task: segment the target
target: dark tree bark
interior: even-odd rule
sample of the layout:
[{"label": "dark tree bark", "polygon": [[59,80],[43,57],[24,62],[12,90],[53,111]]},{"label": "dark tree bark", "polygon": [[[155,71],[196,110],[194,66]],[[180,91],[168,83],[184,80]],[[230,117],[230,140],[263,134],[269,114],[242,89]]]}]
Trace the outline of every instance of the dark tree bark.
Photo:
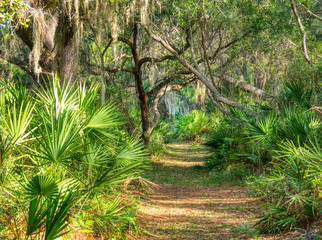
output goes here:
[{"label": "dark tree bark", "polygon": [[140,108],[141,112],[142,130],[142,138],[145,144],[147,145],[149,144],[151,131],[150,129],[149,114],[148,97],[144,88],[141,76],[141,66],[143,65],[139,65],[138,47],[137,43],[138,31],[138,27],[137,23],[134,23],[133,36],[133,44],[132,53],[134,61],[134,64],[133,73],[136,85],[136,88],[138,92],[139,96]]},{"label": "dark tree bark", "polygon": [[[57,3],[48,5],[45,1],[39,1],[36,7],[41,11],[45,11],[46,13],[41,19],[35,19],[35,14],[32,18],[31,23],[27,29],[19,25],[14,31],[24,44],[29,48],[32,53],[35,50],[36,44],[40,44],[40,48],[38,53],[34,53],[39,56],[39,66],[41,67],[41,71],[37,72],[33,62],[26,60],[29,56],[17,57],[7,56],[0,52],[0,57],[16,65],[29,74],[39,83],[45,82],[54,72],[62,80],[70,81],[75,77],[77,69],[79,40],[77,34],[78,29],[74,18],[70,18],[66,8]],[[40,31],[40,42],[36,43],[34,35],[36,31]],[[40,20],[42,24],[32,24]],[[20,58],[20,62],[16,60]],[[38,27],[40,29],[34,29]]]}]

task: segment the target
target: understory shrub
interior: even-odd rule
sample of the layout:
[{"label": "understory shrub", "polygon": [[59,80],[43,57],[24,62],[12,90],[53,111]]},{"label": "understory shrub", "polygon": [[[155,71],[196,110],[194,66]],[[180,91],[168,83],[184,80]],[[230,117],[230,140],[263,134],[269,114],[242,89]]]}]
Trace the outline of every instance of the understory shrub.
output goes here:
[{"label": "understory shrub", "polygon": [[175,130],[174,134],[175,134],[177,139],[180,140],[197,140],[204,134],[209,132],[211,128],[213,115],[200,110],[195,110],[183,116],[178,117],[175,121]]},{"label": "understory shrub", "polygon": [[[219,176],[227,172],[227,169],[236,167],[241,169],[256,170],[258,175],[250,178],[247,183],[252,193],[262,199],[264,212],[255,226],[262,233],[275,233],[296,228],[309,226],[315,220],[321,217],[322,175],[322,157],[321,153],[322,135],[322,126],[321,117],[311,107],[312,101],[312,91],[297,83],[286,83],[282,98],[285,102],[279,103],[279,112],[273,112],[273,108],[268,108],[257,118],[238,116],[245,121],[242,127],[235,126],[230,121],[217,121],[211,126],[213,130],[209,135],[205,143],[213,154],[205,160],[206,167],[214,174]],[[234,177],[226,175],[233,181]]]},{"label": "understory shrub", "polygon": [[169,124],[163,121],[160,121],[156,127],[152,131],[149,144],[148,149],[151,155],[152,154],[156,159],[160,159],[165,153],[167,149],[166,143],[167,144],[168,142],[168,136],[172,135],[171,134],[171,132],[167,129],[169,128]]},{"label": "understory shrub", "polygon": [[216,185],[220,186],[225,185],[233,185],[244,186],[245,182],[248,177],[253,175],[253,171],[246,166],[246,165],[242,163],[240,163],[236,164],[226,165],[226,167],[220,170],[212,170],[209,174],[209,179],[206,181],[208,182],[210,181],[212,185]]},{"label": "understory shrub", "polygon": [[321,188],[320,184],[322,175],[321,135],[321,119],[312,112],[296,107],[285,107],[279,116],[273,115],[266,116],[263,121],[260,120],[253,124],[253,128],[262,127],[260,131],[248,131],[250,139],[255,140],[257,144],[261,147],[261,153],[267,155],[269,166],[266,176],[254,181],[250,186],[254,191],[266,201],[266,213],[259,220],[256,226],[262,233],[274,233],[293,229],[299,226],[307,226],[321,215]]},{"label": "understory shrub", "polygon": [[[0,95],[0,219],[1,237],[13,239],[43,238],[49,240],[59,238],[68,233],[71,213],[81,221],[82,213],[87,212],[94,217],[89,219],[84,217],[85,225],[93,227],[96,234],[104,236],[114,233],[126,236],[127,232],[135,219],[127,214],[127,207],[122,205],[118,200],[110,201],[109,197],[114,195],[122,188],[122,184],[139,176],[139,171],[147,166],[149,159],[142,143],[132,138],[124,138],[122,133],[123,119],[112,104],[108,103],[101,106],[98,97],[99,86],[94,84],[88,87],[62,83],[55,78],[51,84],[31,92],[22,85],[3,82]],[[80,227],[77,231],[89,229]],[[120,221],[128,227],[119,224]],[[120,227],[116,232],[115,226]],[[124,221],[128,217],[128,223]],[[94,221],[92,225],[89,221]]]},{"label": "understory shrub", "polygon": [[322,176],[322,153],[319,143],[316,141],[302,147],[297,147],[293,142],[289,141],[280,145],[280,150],[278,153],[278,157],[274,160],[271,174],[269,176],[257,178],[249,183],[250,188],[256,195],[261,197],[268,203],[267,206],[266,214],[261,217],[256,225],[262,233],[273,233],[291,229],[298,226],[305,226],[322,214],[321,196],[322,188],[321,182]]},{"label": "understory shrub", "polygon": [[205,166],[210,170],[218,170],[222,169],[232,163],[233,159],[233,155],[237,151],[236,147],[238,146],[237,142],[238,132],[238,128],[235,124],[229,125],[220,122],[217,126],[214,126],[211,132],[206,139],[205,144],[209,148],[212,155],[205,159]]}]

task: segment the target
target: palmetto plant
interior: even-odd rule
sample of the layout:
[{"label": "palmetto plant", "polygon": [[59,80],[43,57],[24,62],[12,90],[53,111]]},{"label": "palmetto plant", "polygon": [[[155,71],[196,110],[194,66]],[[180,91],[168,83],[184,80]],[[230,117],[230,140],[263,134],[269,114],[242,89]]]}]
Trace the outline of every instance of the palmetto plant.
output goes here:
[{"label": "palmetto plant", "polygon": [[274,112],[270,112],[255,121],[249,121],[245,123],[244,129],[244,133],[246,137],[249,141],[248,145],[250,145],[252,149],[252,153],[246,154],[244,155],[250,162],[257,163],[259,171],[261,172],[263,168],[263,164],[272,160],[272,150],[276,148],[276,144],[279,140],[278,129],[278,125],[280,118]]},{"label": "palmetto plant", "polygon": [[300,108],[289,107],[283,108],[283,121],[280,125],[280,133],[282,138],[286,138],[293,141],[296,144],[302,145],[308,143],[310,139],[314,139],[318,135],[321,139],[322,131],[322,125],[321,120],[310,111],[305,111]]},{"label": "palmetto plant", "polygon": [[[245,128],[245,132],[253,145],[255,150],[257,146],[261,153],[260,158],[265,153],[270,159],[269,175],[262,176],[256,181],[250,185],[255,191],[259,195],[268,202],[268,208],[264,215],[261,217],[256,225],[262,233],[269,233],[278,232],[291,229],[298,226],[305,225],[317,217],[321,215],[321,176],[322,170],[321,139],[321,119],[313,113],[302,107],[292,107],[288,106],[282,108],[280,114],[271,113],[259,119],[255,122],[246,123]],[[300,90],[295,85],[293,90]]]},{"label": "palmetto plant", "polygon": [[319,140],[316,139],[308,144],[300,147],[289,140],[284,142],[279,145],[278,157],[273,163],[272,175],[262,179],[262,182],[271,182],[271,186],[264,191],[270,191],[273,196],[270,200],[270,206],[265,215],[261,217],[257,225],[263,233],[269,233],[282,231],[286,229],[291,229],[299,225],[311,221],[322,213],[321,196],[322,156]]},{"label": "palmetto plant", "polygon": [[68,225],[67,221],[69,216],[68,212],[72,206],[74,201],[74,192],[71,188],[68,193],[63,193],[59,190],[58,186],[55,181],[45,176],[35,176],[30,182],[26,184],[25,189],[25,194],[26,200],[29,200],[29,208],[27,220],[27,228],[26,235],[29,236],[35,235],[41,229],[45,229],[44,238],[49,240],[57,238],[67,233],[64,231]]},{"label": "palmetto plant", "polygon": [[275,141],[277,137],[277,129],[278,117],[275,113],[271,113],[258,120],[254,123],[249,123],[245,125],[246,130],[246,134],[250,136],[248,137],[253,140],[255,143],[260,145],[264,147],[268,147],[272,145]]},{"label": "palmetto plant", "polygon": [[[89,204],[92,198],[115,191],[114,187],[120,185],[126,180],[135,178],[142,167],[146,165],[149,160],[141,143],[134,139],[125,142],[117,135],[123,123],[122,118],[113,105],[108,103],[101,106],[97,100],[98,85],[93,84],[88,89],[82,85],[60,83],[57,78],[51,83],[41,89],[37,89],[32,95],[20,84],[10,84],[7,89],[2,89],[1,93],[0,110],[1,114],[0,125],[1,140],[0,171],[0,201],[2,208],[6,208],[7,227],[14,226],[11,234],[18,239],[26,236],[32,238],[37,235],[44,239],[55,239],[68,232],[68,219],[70,212],[76,213]],[[18,226],[17,222],[23,223]]]},{"label": "palmetto plant", "polygon": [[285,84],[284,90],[282,93],[282,100],[284,104],[290,104],[295,103],[300,106],[306,109],[310,109],[311,103],[313,99],[313,92],[311,89],[307,89],[307,88],[304,81],[296,81],[294,80],[289,82],[285,82],[284,86]]},{"label": "palmetto plant", "polygon": [[203,134],[207,132],[209,132],[211,124],[211,117],[210,117],[203,111],[202,111],[195,110],[183,116],[180,116],[176,122],[176,134],[180,137],[178,138],[187,139],[197,139]]},{"label": "palmetto plant", "polygon": [[212,156],[206,159],[205,166],[210,170],[215,169],[219,170],[226,166],[230,163],[230,159],[232,155],[235,150],[234,145],[235,145],[238,132],[234,127],[224,125],[214,129],[207,139],[205,144],[209,149],[212,153]]}]

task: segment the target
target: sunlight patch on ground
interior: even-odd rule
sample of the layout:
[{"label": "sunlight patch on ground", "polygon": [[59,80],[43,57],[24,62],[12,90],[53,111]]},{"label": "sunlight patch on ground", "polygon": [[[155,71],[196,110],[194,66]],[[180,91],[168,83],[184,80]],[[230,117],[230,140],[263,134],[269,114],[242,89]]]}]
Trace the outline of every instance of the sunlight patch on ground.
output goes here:
[{"label": "sunlight patch on ground", "polygon": [[190,162],[177,160],[171,159],[165,159],[161,161],[162,165],[169,166],[173,166],[188,167],[199,166],[203,166],[203,162],[199,162],[195,161],[197,162],[192,161]]},{"label": "sunlight patch on ground", "polygon": [[170,144],[167,156],[160,160],[156,161],[151,176],[160,185],[154,194],[147,195],[148,199],[144,201],[139,205],[139,211],[138,218],[142,228],[153,234],[147,235],[142,239],[160,239],[164,240],[173,239],[195,239],[199,240],[208,239],[253,239],[250,232],[232,231],[240,226],[247,225],[251,225],[254,218],[254,209],[256,209],[256,199],[247,197],[246,188],[234,186],[227,186],[213,187],[204,185],[203,180],[209,177],[207,171],[193,167],[198,166],[202,166],[204,158],[208,156],[209,152],[203,147],[197,146],[192,146],[187,143],[181,144]]}]

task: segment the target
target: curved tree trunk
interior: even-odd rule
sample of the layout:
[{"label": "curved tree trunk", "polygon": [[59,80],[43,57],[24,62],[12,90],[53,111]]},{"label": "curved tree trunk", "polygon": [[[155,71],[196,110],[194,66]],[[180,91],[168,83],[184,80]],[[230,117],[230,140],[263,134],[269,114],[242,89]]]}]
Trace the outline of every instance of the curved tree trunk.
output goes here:
[{"label": "curved tree trunk", "polygon": [[[1,57],[18,66],[23,70],[30,74],[38,83],[46,82],[52,74],[57,74],[60,79],[63,80],[70,81],[75,77],[77,69],[79,40],[77,34],[78,31],[75,19],[69,17],[67,10],[63,7],[60,7],[58,2],[57,5],[45,8],[46,3],[40,3],[38,7],[39,14],[32,15],[32,24],[27,28],[20,26],[15,29],[16,34],[31,51],[30,60],[28,61],[28,55],[23,56],[19,56],[20,61],[12,61],[13,58],[1,56]],[[46,10],[46,14],[40,12]],[[35,65],[39,65],[39,71]],[[27,63],[27,67],[23,64]],[[39,34],[37,39],[36,34]],[[43,15],[39,17],[42,13]]]}]

